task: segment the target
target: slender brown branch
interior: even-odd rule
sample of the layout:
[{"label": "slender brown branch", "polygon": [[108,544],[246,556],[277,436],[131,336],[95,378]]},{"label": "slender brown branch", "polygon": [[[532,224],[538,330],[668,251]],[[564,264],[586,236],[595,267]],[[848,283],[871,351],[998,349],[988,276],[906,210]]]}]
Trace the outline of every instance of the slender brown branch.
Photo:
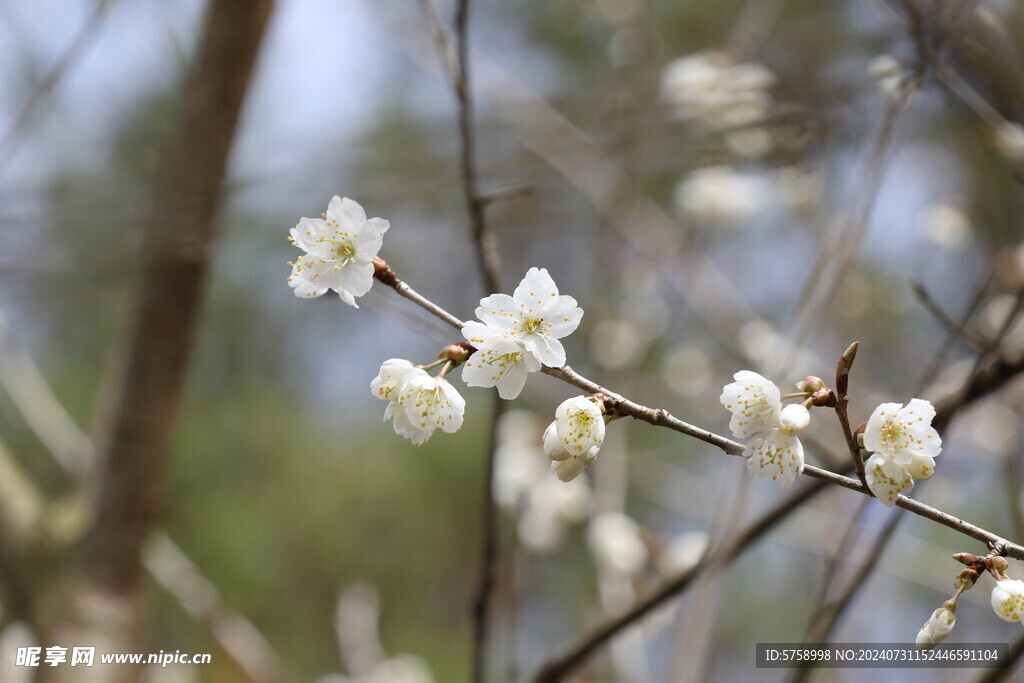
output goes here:
[{"label": "slender brown branch", "polygon": [[[708,443],[731,455],[741,456],[744,446],[740,443],[688,423],[674,416],[666,410],[651,408],[632,401],[582,376],[567,365],[560,368],[542,367],[541,372],[564,381],[588,393],[602,393],[617,412],[654,425],[667,428]],[[951,399],[937,407],[938,415],[933,423],[939,431],[946,426],[953,413],[968,403],[1001,387],[1013,376],[1024,371],[1024,360],[1018,365],[992,373],[984,372],[958,396]],[[1006,542],[1002,537],[925,504],[904,496],[899,496],[895,505],[985,543]],[[453,316],[404,285],[389,268],[389,284],[399,293],[430,311],[435,312],[444,320],[460,329],[463,323]],[[806,464],[802,474],[870,496],[870,491],[863,483],[855,479]],[[1024,547],[1013,543],[1006,543],[1005,556],[1024,560]]]},{"label": "slender brown branch", "polygon": [[857,476],[866,489],[868,488],[865,475],[864,462],[860,447],[851,427],[848,414],[849,394],[848,390],[849,380],[849,374],[856,356],[859,342],[854,342],[839,359],[836,372],[836,394],[837,400],[835,411],[841,425]]},{"label": "slender brown branch", "polygon": [[[914,394],[919,395],[929,386],[945,364],[947,355],[958,335],[948,332],[933,356]],[[965,327],[984,300],[987,291],[995,276],[995,269],[994,264],[989,270],[988,274],[981,286],[977,289],[969,304],[961,315],[957,325],[961,328]]]},{"label": "slender brown branch", "polygon": [[[480,195],[475,153],[474,110],[469,70],[468,48],[469,0],[457,0],[454,22],[454,52],[451,48],[452,42],[431,0],[419,0],[421,4],[458,103],[457,120],[461,146],[461,176],[472,238],[487,294],[500,292],[500,268],[495,240],[487,228],[484,214],[487,203]],[[481,683],[486,677],[486,657],[492,597],[495,582],[498,547],[497,511],[493,495],[493,483],[498,422],[505,409],[504,402],[493,396],[483,480],[482,538],[478,585],[472,608],[473,618],[473,681]]]},{"label": "slender brown branch", "polygon": [[[744,448],[742,444],[685,422],[663,409],[650,408],[630,400],[582,376],[567,365],[560,368],[542,367],[542,373],[562,380],[588,393],[602,393],[616,412],[699,439],[731,455],[741,455]],[[545,664],[534,679],[534,683],[547,683],[559,680],[583,661],[595,650],[624,628],[642,617],[652,608],[685,588],[700,573],[696,567],[664,587],[656,594],[627,612],[599,626],[584,636],[566,652]],[[895,505],[999,550],[1006,557],[1024,560],[1024,548],[982,528],[911,498],[899,495]],[[733,552],[739,551],[787,513],[780,509],[787,504],[798,505],[827,482],[871,497],[871,492],[862,481],[806,464],[802,474],[820,481],[787,500],[766,517],[754,524],[738,537]],[[1024,370],[1024,360],[1018,366],[1002,367],[998,361],[984,372],[974,376],[961,393],[937,407],[938,415],[933,423],[939,431],[946,426],[954,413],[965,405],[997,389]],[[393,288],[397,292],[456,328],[461,328],[464,323],[404,284],[390,268],[378,268],[376,277]],[[845,380],[837,381],[837,389],[846,390]]]}]

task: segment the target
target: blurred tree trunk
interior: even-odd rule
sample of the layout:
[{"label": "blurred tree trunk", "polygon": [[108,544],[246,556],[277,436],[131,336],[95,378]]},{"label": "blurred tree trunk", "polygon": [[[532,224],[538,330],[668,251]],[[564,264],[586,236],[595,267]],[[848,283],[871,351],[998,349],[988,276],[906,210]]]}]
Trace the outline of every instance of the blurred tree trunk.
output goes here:
[{"label": "blurred tree trunk", "polygon": [[[274,0],[214,0],[208,10],[198,58],[187,82],[177,141],[164,157],[152,209],[145,226],[144,270],[140,280],[132,330],[108,421],[97,440],[100,461],[96,482],[96,503],[92,525],[59,574],[40,578],[34,611],[43,646],[96,646],[98,651],[143,652],[168,648],[168,644],[145,643],[140,595],[142,569],[140,548],[154,527],[161,508],[165,466],[170,451],[176,415],[190,353],[226,165],[250,77]],[[42,667],[38,672],[52,680],[135,681],[139,668],[126,665],[92,667]]]}]

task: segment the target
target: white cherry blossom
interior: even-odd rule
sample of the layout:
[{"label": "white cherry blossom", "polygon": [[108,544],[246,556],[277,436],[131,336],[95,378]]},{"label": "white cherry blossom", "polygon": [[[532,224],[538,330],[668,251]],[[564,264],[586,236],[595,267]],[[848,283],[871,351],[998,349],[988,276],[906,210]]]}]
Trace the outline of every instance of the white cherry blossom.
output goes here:
[{"label": "white cherry blossom", "polygon": [[747,458],[748,473],[759,478],[769,477],[778,482],[784,488],[789,488],[804,468],[804,456],[802,444],[797,437],[778,428],[773,428],[767,432],[752,439],[743,451],[743,456]]},{"label": "white cherry blossom", "polygon": [[330,290],[336,291],[345,303],[358,308],[354,298],[364,295],[372,285],[374,270],[372,260],[377,254],[382,244],[383,234],[389,229],[389,221],[379,218],[368,219],[362,206],[350,199],[334,196],[322,218],[302,218],[290,232],[291,243],[306,252],[292,264],[292,271],[288,281],[298,297],[318,297]]},{"label": "white cherry blossom", "polygon": [[[578,326],[583,312],[573,297],[558,294],[556,285],[546,269],[531,268],[512,295],[497,293],[484,298],[475,312],[478,319],[493,330],[506,333],[520,343],[544,365],[559,367],[565,364],[565,351],[559,339],[571,334]],[[474,327],[471,333],[479,330]]]},{"label": "white cherry blossom", "polygon": [[1006,579],[1008,580],[997,581],[991,596],[991,602],[993,609],[999,618],[1009,622],[1020,622],[1024,614],[1024,581]]},{"label": "white cherry blossom", "polygon": [[573,456],[586,455],[593,447],[599,447],[603,442],[605,434],[605,424],[602,411],[597,402],[589,397],[577,396],[564,401],[556,410],[556,432],[566,451]]},{"label": "white cherry blossom", "polygon": [[377,376],[371,381],[370,388],[374,396],[383,400],[396,401],[398,397],[397,392],[415,366],[412,362],[404,359],[389,359],[383,363]]},{"label": "white cherry blossom", "polygon": [[911,491],[914,485],[913,479],[907,469],[894,460],[876,452],[865,462],[865,479],[870,490],[886,507],[894,507],[898,493],[905,493]]},{"label": "white cherry blossom", "polygon": [[418,445],[425,443],[437,428],[452,434],[462,426],[465,407],[465,401],[454,387],[442,377],[433,377],[421,368],[404,366],[408,361],[392,359],[383,365],[379,375],[371,384],[371,390],[378,398],[389,400],[384,419],[392,419],[395,432]]},{"label": "white cherry blossom", "polygon": [[496,387],[501,398],[508,400],[517,398],[525,385],[528,373],[540,371],[541,362],[538,356],[527,348],[526,343],[510,333],[496,330],[480,322],[472,321],[466,323],[462,331],[466,339],[476,347],[476,351],[464,364],[462,377],[467,386],[476,387]]},{"label": "white cherry blossom", "polygon": [[730,430],[736,438],[745,439],[767,432],[777,425],[782,408],[780,391],[774,383],[755,372],[745,370],[735,373],[734,382],[724,387],[720,399],[721,404],[733,413],[730,423]]},{"label": "white cherry blossom", "polygon": [[[914,472],[916,478],[927,478],[934,469],[934,459],[941,451],[941,439],[931,423],[935,415],[935,410],[931,403],[925,400],[914,398],[905,407],[897,403],[883,403],[876,408],[869,419],[863,436],[864,447],[868,450],[886,457]],[[917,473],[928,476],[916,477]]]}]

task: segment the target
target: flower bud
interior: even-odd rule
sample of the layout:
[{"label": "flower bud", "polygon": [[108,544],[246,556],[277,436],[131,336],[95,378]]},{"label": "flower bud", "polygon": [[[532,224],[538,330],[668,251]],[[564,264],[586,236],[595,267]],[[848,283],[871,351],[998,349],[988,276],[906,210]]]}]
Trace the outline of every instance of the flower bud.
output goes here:
[{"label": "flower bud", "polygon": [[929,650],[944,641],[954,627],[955,621],[955,603],[950,609],[946,605],[935,610],[931,616],[922,627],[916,639],[916,645],[919,650]]},{"label": "flower bud", "polygon": [[976,567],[968,567],[961,571],[956,577],[954,581],[954,588],[967,590],[973,587],[980,575],[979,569]]},{"label": "flower bud", "polygon": [[1009,564],[1005,557],[999,556],[993,556],[985,560],[985,568],[990,571],[1005,572],[1008,568]]},{"label": "flower bud", "polygon": [[803,432],[809,424],[810,420],[810,415],[808,409],[801,404],[792,404],[783,408],[779,416],[779,429],[789,435],[797,435]]},{"label": "flower bud", "polygon": [[981,561],[983,558],[973,554],[964,552],[966,553],[957,553],[952,556],[953,559],[965,565],[970,565]]},{"label": "flower bud", "polygon": [[828,388],[823,380],[816,376],[808,376],[796,383],[796,387],[799,391],[810,395],[822,389]]},{"label": "flower bud", "polygon": [[465,361],[476,349],[468,342],[464,341],[453,344],[447,345],[441,350],[437,356],[438,361],[443,359],[452,361],[455,367]]}]

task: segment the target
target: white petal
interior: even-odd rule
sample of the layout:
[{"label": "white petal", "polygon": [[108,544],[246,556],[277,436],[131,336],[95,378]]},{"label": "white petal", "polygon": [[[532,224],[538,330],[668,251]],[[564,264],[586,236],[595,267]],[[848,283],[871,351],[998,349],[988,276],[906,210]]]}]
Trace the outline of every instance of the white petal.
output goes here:
[{"label": "white petal", "polygon": [[552,422],[545,430],[543,437],[543,447],[545,455],[554,461],[562,461],[572,457],[558,434],[556,422]]},{"label": "white petal", "polygon": [[527,309],[535,311],[545,302],[550,299],[558,296],[558,290],[553,280],[546,269],[539,269],[535,267],[529,269],[523,279],[514,292],[513,296],[518,310],[522,310],[524,304]]},{"label": "white petal", "polygon": [[508,330],[518,324],[519,320],[516,304],[511,296],[498,293],[481,299],[480,305],[475,312],[477,318],[489,326],[498,330]]},{"label": "white petal", "polygon": [[350,231],[357,232],[361,231],[363,225],[366,221],[366,215],[362,206],[358,203],[346,197],[340,201],[336,195],[331,201],[328,208],[327,214],[329,218],[333,218],[339,222],[343,229]]},{"label": "white petal", "polygon": [[730,429],[735,437],[745,439],[768,432],[776,425],[782,408],[780,391],[774,383],[760,375],[751,371],[740,371],[733,376],[736,381],[724,387],[720,399],[721,404],[733,413],[730,423]]},{"label": "white petal", "polygon": [[864,434],[864,445],[867,450],[874,452],[882,452],[888,449],[883,441],[883,432],[887,424],[898,419],[899,412],[903,406],[898,403],[883,403],[876,407],[869,419]]},{"label": "white petal", "polygon": [[462,333],[465,339],[479,349],[484,343],[494,339],[503,339],[506,335],[502,331],[476,321],[470,321],[465,323],[462,329]]},{"label": "white petal", "polygon": [[912,491],[914,484],[913,479],[904,467],[890,458],[876,452],[865,462],[865,478],[869,488],[876,497],[887,507],[892,507],[896,504],[897,494]]},{"label": "white petal", "polygon": [[759,478],[770,477],[778,482],[784,488],[788,488],[802,471],[804,464],[803,448],[798,438],[784,433],[775,428],[763,435],[756,437],[750,441],[744,450],[743,455],[748,458],[747,467],[750,474]]},{"label": "white petal", "polygon": [[1016,580],[997,581],[991,596],[991,602],[993,609],[999,618],[1009,622],[1020,622],[1024,614],[1024,581]]}]

